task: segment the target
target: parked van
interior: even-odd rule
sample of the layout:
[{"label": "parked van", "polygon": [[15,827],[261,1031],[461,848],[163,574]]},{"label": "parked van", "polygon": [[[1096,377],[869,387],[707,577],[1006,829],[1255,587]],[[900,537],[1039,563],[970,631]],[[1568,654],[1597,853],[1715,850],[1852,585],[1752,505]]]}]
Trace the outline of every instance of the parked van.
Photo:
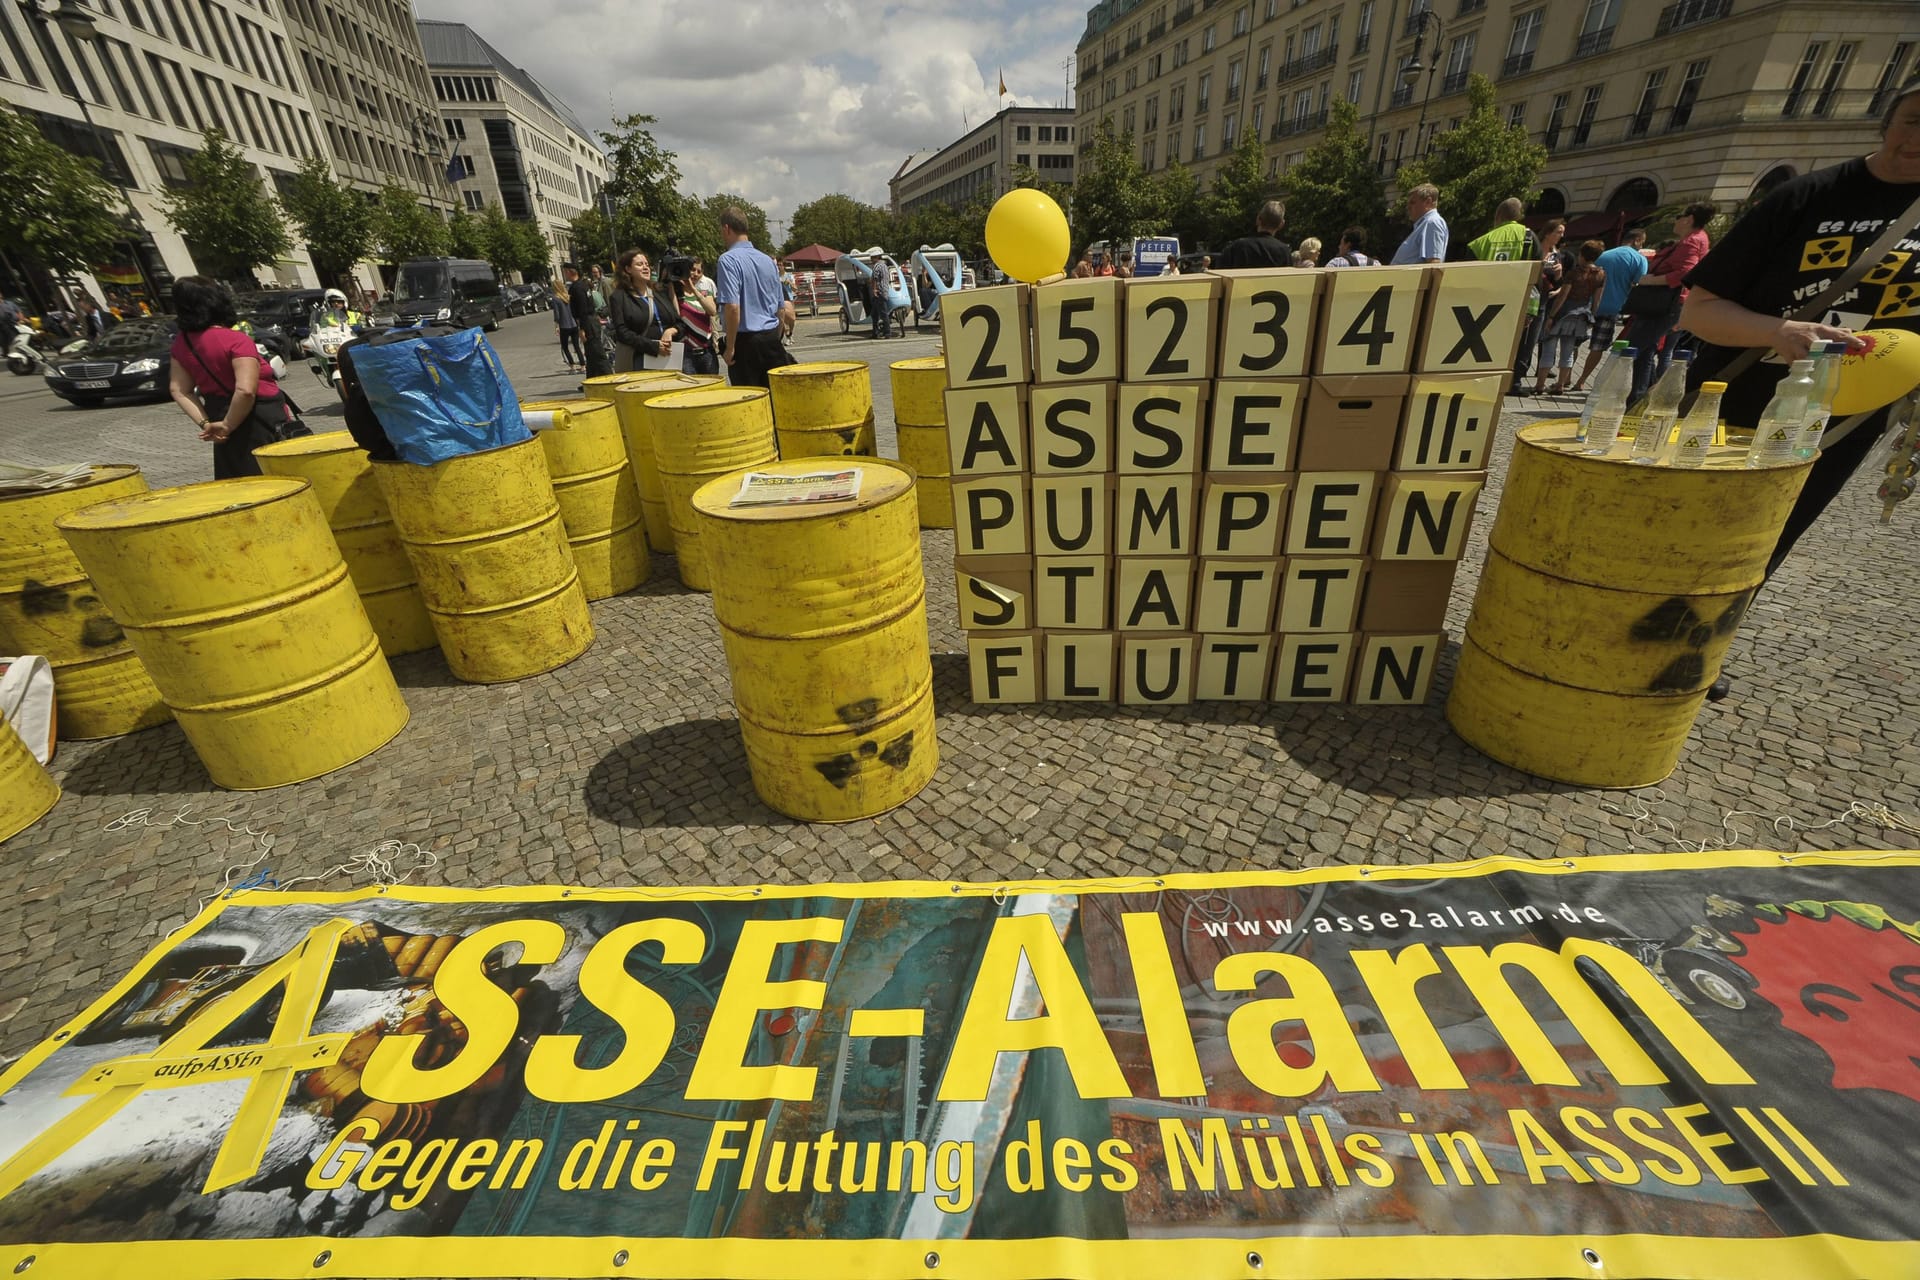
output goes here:
[{"label": "parked van", "polygon": [[491,333],[497,329],[500,319],[508,314],[508,302],[489,262],[446,258],[420,258],[399,265],[390,304],[382,307],[376,322],[402,326],[436,322],[452,324],[462,328],[478,326]]}]

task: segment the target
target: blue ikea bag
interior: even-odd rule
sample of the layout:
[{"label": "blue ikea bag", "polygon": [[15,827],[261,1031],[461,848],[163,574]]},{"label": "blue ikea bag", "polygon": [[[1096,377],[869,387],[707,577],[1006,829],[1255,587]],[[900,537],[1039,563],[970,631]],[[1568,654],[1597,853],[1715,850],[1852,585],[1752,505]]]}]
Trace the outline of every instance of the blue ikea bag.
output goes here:
[{"label": "blue ikea bag", "polygon": [[380,345],[364,344],[354,349],[354,368],[374,413],[402,461],[425,466],[454,457],[522,442],[532,437],[523,421],[517,397],[496,352],[478,327],[445,335],[417,338]]}]

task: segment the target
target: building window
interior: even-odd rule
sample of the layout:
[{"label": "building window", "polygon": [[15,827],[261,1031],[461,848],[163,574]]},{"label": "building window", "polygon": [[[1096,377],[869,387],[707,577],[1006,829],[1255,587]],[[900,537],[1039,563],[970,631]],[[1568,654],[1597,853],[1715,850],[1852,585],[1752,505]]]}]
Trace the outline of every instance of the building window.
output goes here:
[{"label": "building window", "polygon": [[1618,21],[1622,0],[1588,0],[1575,50],[1575,57],[1583,57],[1604,52],[1610,47],[1612,36]]},{"label": "building window", "polygon": [[1508,109],[1507,122],[1508,127],[1524,130],[1525,124],[1525,102],[1511,104]]},{"label": "building window", "polygon": [[1215,45],[1215,25],[1209,25],[1202,34],[1202,54],[1213,52]]},{"label": "building window", "polygon": [[1157,78],[1161,74],[1163,54],[1156,53],[1147,61],[1147,77],[1149,81]]},{"label": "building window", "polygon": [[1294,130],[1299,131],[1305,129],[1312,113],[1312,90],[1299,90],[1295,95],[1294,102]]},{"label": "building window", "polygon": [[1357,55],[1366,51],[1370,42],[1375,5],[1374,0],[1367,0],[1359,8],[1352,53]]},{"label": "building window", "polygon": [[1256,137],[1260,136],[1264,122],[1264,103],[1256,103],[1252,109],[1249,128]]},{"label": "building window", "polygon": [[1442,93],[1458,92],[1465,89],[1471,69],[1477,38],[1475,34],[1469,33],[1453,40],[1449,48],[1446,74],[1442,83]]},{"label": "building window", "polygon": [[1196,115],[1203,114],[1208,111],[1210,103],[1210,94],[1212,79],[1212,72],[1205,72],[1199,78],[1196,93]]},{"label": "building window", "polygon": [[1549,152],[1556,150],[1558,146],[1566,109],[1569,101],[1569,94],[1559,93],[1553,96],[1550,106],[1549,118],[1543,136],[1543,144]]},{"label": "building window", "polygon": [[1144,110],[1144,131],[1151,132],[1158,128],[1158,95],[1146,99]]},{"label": "building window", "polygon": [[1702,85],[1708,69],[1709,60],[1699,60],[1688,65],[1671,111],[1667,127],[1669,131],[1681,129],[1689,123],[1692,110],[1700,94]]},{"label": "building window", "polygon": [[1264,90],[1269,82],[1272,47],[1270,43],[1259,50],[1259,59],[1255,85],[1256,91]]},{"label": "building window", "polygon": [[1238,131],[1238,113],[1230,113],[1224,118],[1221,143],[1222,152],[1233,150]]},{"label": "building window", "polygon": [[1383,131],[1378,137],[1378,146],[1375,166],[1377,171],[1384,172],[1386,168],[1389,145],[1389,135]]},{"label": "building window", "polygon": [[485,196],[483,192],[472,190],[467,190],[462,192],[466,210],[477,212],[483,210],[485,203]]},{"label": "building window", "polygon": [[1808,44],[1803,59],[1796,70],[1782,108],[1782,115],[1789,117],[1797,114],[1824,50],[1824,42],[1815,41]]},{"label": "building window", "polygon": [[1052,141],[1052,126],[1038,126],[1038,141],[1042,143],[1047,143]]},{"label": "building window", "polygon": [[1167,145],[1167,160],[1169,164],[1177,163],[1179,159],[1179,149],[1180,131],[1176,130],[1168,136]]},{"label": "building window", "polygon": [[1143,152],[1143,168],[1148,171],[1152,171],[1155,167],[1156,155],[1156,141],[1150,138],[1144,143]]},{"label": "building window", "polygon": [[1912,45],[1904,41],[1895,44],[1876,84],[1876,88],[1865,114],[1872,117],[1878,117],[1883,113],[1893,91],[1901,82],[1900,77]]},{"label": "building window", "polygon": [[1572,139],[1572,145],[1576,147],[1583,146],[1588,142],[1604,90],[1604,85],[1594,85],[1586,89]]},{"label": "building window", "polygon": [[1301,57],[1303,61],[1311,60],[1318,54],[1321,46],[1321,29],[1317,23],[1306,29],[1302,36],[1301,47]]},{"label": "building window", "polygon": [[1638,105],[1630,122],[1627,134],[1628,138],[1638,138],[1646,135],[1650,130],[1667,73],[1663,67],[1648,73]]},{"label": "building window", "polygon": [[450,139],[459,140],[465,140],[467,136],[464,120],[450,117],[444,120],[446,136]]},{"label": "building window", "polygon": [[1237,38],[1246,34],[1250,27],[1251,5],[1244,5],[1236,12],[1233,22],[1233,36]]},{"label": "building window", "polygon": [[1838,45],[1819,94],[1812,108],[1812,114],[1817,117],[1824,117],[1830,114],[1833,102],[1849,67],[1856,47],[1852,42]]},{"label": "building window", "polygon": [[1206,126],[1204,122],[1195,125],[1194,140],[1192,155],[1196,161],[1202,158],[1206,155]]},{"label": "building window", "polygon": [[1363,91],[1364,71],[1356,70],[1350,73],[1346,96],[1349,102],[1357,105],[1360,101]]},{"label": "building window", "polygon": [[[1184,106],[1184,86],[1178,86],[1169,94],[1168,125],[1177,124],[1183,118]],[[1170,150],[1169,159],[1173,158]]]},{"label": "building window", "polygon": [[1544,22],[1545,9],[1536,9],[1515,17],[1510,34],[1509,45],[1502,73],[1509,76],[1523,74],[1532,68]]},{"label": "building window", "polygon": [[1026,167],[1030,167],[1030,153],[1016,153],[1015,162],[1017,166]]},{"label": "building window", "polygon": [[1228,70],[1227,101],[1231,103],[1239,101],[1242,90],[1242,63],[1236,59],[1230,63]]},{"label": "building window", "polygon": [[1134,67],[1128,67],[1124,73],[1125,89],[1130,92],[1138,86],[1138,69]]}]

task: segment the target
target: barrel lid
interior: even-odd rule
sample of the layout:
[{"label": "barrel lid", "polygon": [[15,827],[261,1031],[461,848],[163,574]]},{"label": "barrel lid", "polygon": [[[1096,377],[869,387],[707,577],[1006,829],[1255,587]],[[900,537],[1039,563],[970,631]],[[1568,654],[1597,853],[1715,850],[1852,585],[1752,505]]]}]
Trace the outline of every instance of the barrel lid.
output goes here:
[{"label": "barrel lid", "polygon": [[581,415],[598,412],[614,412],[614,406],[609,401],[593,400],[581,397],[527,400],[521,401],[519,406],[522,411],[543,412],[553,412],[564,411],[574,415]]},{"label": "barrel lid", "polygon": [[41,489],[0,492],[0,502],[41,498],[53,494],[65,494],[96,485],[122,480],[139,473],[140,468],[136,465],[126,464],[92,464],[89,477],[85,481],[55,489]]},{"label": "barrel lid", "polygon": [[58,518],[55,526],[67,530],[94,530],[156,526],[199,519],[227,512],[262,506],[299,495],[311,488],[308,481],[295,477],[257,476],[214,481],[151,491],[86,507]]},{"label": "barrel lid", "polygon": [[649,402],[649,407],[656,410],[679,410],[696,411],[740,405],[768,398],[769,394],[765,388],[712,385],[661,396]]},{"label": "barrel lid", "polygon": [[723,380],[717,375],[689,374],[665,370],[655,370],[659,377],[650,377],[642,381],[635,381],[616,388],[615,394],[621,396],[635,396],[646,401],[663,396],[689,390],[717,385]]},{"label": "barrel lid", "polygon": [[936,355],[903,359],[890,364],[891,369],[910,372],[921,371],[943,371],[946,367],[946,358],[942,355]]},{"label": "barrel lid", "polygon": [[[874,508],[911,490],[915,480],[913,471],[894,461],[867,457],[809,457],[765,463],[725,475],[702,486],[692,497],[694,509],[717,518],[753,522],[791,521],[844,515]],[[741,477],[748,471],[783,476],[857,470],[862,473],[860,496],[850,501],[740,507],[728,506],[740,486]]]},{"label": "barrel lid", "polygon": [[[1522,427],[1516,433],[1516,442],[1566,458],[1568,464],[1602,467],[1634,466],[1636,471],[1686,474],[1686,468],[1650,468],[1634,464],[1624,446],[1606,457],[1587,453],[1588,446],[1578,437],[1578,419],[1552,419]],[[1719,445],[1711,447],[1701,467],[1694,470],[1746,470],[1744,446]]]},{"label": "barrel lid", "polygon": [[298,437],[261,446],[253,453],[278,457],[328,454],[349,451],[359,447],[350,433],[346,431],[335,431]]},{"label": "barrel lid", "polygon": [[784,380],[813,376],[830,376],[864,371],[869,367],[864,361],[818,361],[791,364],[767,371],[769,377]]}]

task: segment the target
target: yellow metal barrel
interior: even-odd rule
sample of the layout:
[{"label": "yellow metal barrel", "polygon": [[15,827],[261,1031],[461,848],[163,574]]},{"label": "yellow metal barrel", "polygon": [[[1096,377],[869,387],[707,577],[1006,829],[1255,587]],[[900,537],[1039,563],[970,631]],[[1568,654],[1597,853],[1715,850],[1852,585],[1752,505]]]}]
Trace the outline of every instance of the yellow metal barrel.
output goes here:
[{"label": "yellow metal barrel", "polygon": [[322,511],[305,480],[265,475],[166,489],[95,505],[60,518],[60,527],[127,634],[215,783],[236,790],[266,789],[317,777],[366,756],[395,737],[409,714]]},{"label": "yellow metal barrel", "polygon": [[520,679],[564,666],[589,648],[594,634],[586,598],[572,557],[540,442],[531,440],[421,466],[396,462],[375,463],[375,471],[418,576],[420,590],[452,673],[464,682],[495,683]]},{"label": "yellow metal barrel", "polygon": [[147,491],[147,483],[136,466],[93,466],[89,481],[65,489],[0,496],[0,654],[44,656],[52,669],[56,693],[57,732],[61,738],[77,740],[116,736],[167,722],[172,717],[150,677],[55,524],[58,518],[86,506]]},{"label": "yellow metal barrel", "polygon": [[1717,446],[1701,469],[1650,467],[1583,454],[1571,420],[1532,425],[1519,431],[1447,709],[1448,719],[1462,738],[1490,757],[1531,774],[1588,787],[1638,787],[1660,781],[1676,767],[1696,716],[1719,669],[1811,464],[1747,471],[1741,448]]},{"label": "yellow metal barrel", "polygon": [[901,360],[890,365],[890,373],[898,457],[917,474],[916,491],[922,528],[952,528],[954,524],[950,474],[951,466],[945,412],[946,361],[942,355]]},{"label": "yellow metal barrel", "polygon": [[548,400],[522,403],[523,411],[566,411],[570,424],[566,429],[537,432],[546,459],[562,522],[588,601],[630,592],[646,580],[650,567],[639,492],[613,402]]},{"label": "yellow metal barrel", "polygon": [[[861,494],[851,501],[783,506],[729,506],[739,487],[739,476],[720,477],[703,486],[692,500],[702,544],[713,570],[713,595],[755,790],[777,812],[808,821],[837,822],[878,815],[914,796],[934,774],[937,758],[926,611],[913,474],[891,461],[863,459],[846,464],[862,473]],[[793,476],[819,467],[802,458],[769,464],[761,470]]]},{"label": "yellow metal barrel", "polygon": [[654,452],[666,494],[679,571],[684,586],[708,591],[711,579],[708,561],[699,540],[704,530],[694,516],[693,499],[696,491],[713,478],[748,468],[763,469],[778,458],[769,395],[765,389],[716,385],[658,397],[645,406]]},{"label": "yellow metal barrel", "polygon": [[585,399],[611,402],[615,392],[631,382],[644,381],[657,376],[673,376],[674,371],[661,369],[638,369],[625,372],[585,378],[582,384],[582,394]]},{"label": "yellow metal barrel", "polygon": [[365,452],[345,431],[306,436],[264,446],[254,452],[265,474],[306,479],[329,524],[383,651],[390,657],[431,649],[437,644],[433,627],[416,585],[414,571]]},{"label": "yellow metal barrel", "polygon": [[769,372],[768,381],[781,457],[873,455],[876,451],[870,371],[865,361],[828,361],[792,364]]},{"label": "yellow metal barrel", "polygon": [[666,495],[654,457],[647,405],[661,396],[721,383],[717,375],[691,375],[665,370],[649,370],[645,378],[631,380],[612,395],[631,462],[637,478],[647,539],[652,550],[668,553],[674,552],[672,527],[668,519]]},{"label": "yellow metal barrel", "polygon": [[0,719],[0,843],[24,830],[49,812],[62,794],[59,785],[39,762],[14,730],[4,719]]}]

